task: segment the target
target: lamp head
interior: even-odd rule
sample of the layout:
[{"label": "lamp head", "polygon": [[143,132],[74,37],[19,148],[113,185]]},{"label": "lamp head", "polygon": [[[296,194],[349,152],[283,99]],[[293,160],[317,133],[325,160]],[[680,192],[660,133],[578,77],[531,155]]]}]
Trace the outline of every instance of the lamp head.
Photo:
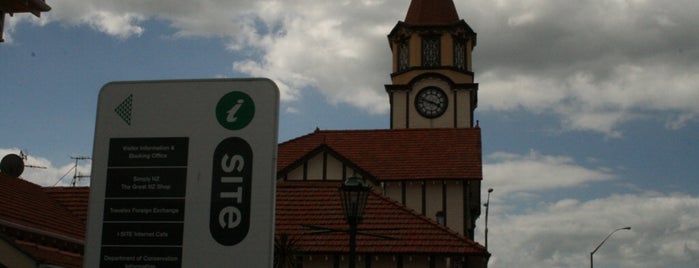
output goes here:
[{"label": "lamp head", "polygon": [[352,176],[346,180],[339,189],[341,197],[342,206],[346,219],[351,225],[360,223],[362,220],[369,193],[371,190],[371,186],[368,186],[364,178]]},{"label": "lamp head", "polygon": [[346,179],[343,184],[343,187],[367,187],[367,184],[365,180],[360,176],[353,176]]}]

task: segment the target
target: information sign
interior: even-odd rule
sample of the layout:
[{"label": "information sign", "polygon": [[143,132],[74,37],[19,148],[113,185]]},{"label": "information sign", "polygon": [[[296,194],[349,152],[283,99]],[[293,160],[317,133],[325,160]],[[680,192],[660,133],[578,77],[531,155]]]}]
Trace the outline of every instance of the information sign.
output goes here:
[{"label": "information sign", "polygon": [[87,239],[84,267],[194,267],[205,263],[207,267],[272,267],[274,230],[274,195],[279,97],[277,86],[268,79],[213,79],[209,80],[187,80],[120,82],[109,83],[102,88],[99,96],[93,158],[93,165],[88,217]]}]

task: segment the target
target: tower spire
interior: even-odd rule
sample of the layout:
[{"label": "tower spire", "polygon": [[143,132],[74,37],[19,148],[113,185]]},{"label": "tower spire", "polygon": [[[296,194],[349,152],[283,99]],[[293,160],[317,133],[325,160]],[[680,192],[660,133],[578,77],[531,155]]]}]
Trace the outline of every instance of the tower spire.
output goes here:
[{"label": "tower spire", "polygon": [[410,25],[429,25],[433,26],[442,25],[451,25],[459,22],[459,18],[454,4],[452,0],[412,0],[404,22]]}]

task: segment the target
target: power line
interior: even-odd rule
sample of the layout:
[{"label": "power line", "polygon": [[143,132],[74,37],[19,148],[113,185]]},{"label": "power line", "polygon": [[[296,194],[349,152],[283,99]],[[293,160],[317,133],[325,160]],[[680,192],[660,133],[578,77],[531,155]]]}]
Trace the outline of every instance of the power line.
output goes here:
[{"label": "power line", "polygon": [[56,186],[60,181],[74,169],[78,166],[74,166],[72,167],[61,177],[56,181],[57,182],[53,184],[52,187]]}]

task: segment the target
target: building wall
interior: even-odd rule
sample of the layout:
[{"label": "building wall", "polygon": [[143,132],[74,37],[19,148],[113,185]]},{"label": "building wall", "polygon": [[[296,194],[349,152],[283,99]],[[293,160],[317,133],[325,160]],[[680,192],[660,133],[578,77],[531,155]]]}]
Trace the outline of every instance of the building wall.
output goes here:
[{"label": "building wall", "polygon": [[327,166],[326,177],[323,179],[330,179],[328,180],[338,179],[342,179],[347,176],[346,173],[347,175],[344,165],[341,161],[334,157],[330,156],[328,156],[327,158],[326,156]]},{"label": "building wall", "polygon": [[36,268],[37,266],[36,261],[3,239],[0,239],[0,267],[23,268]]},{"label": "building wall", "polygon": [[[422,64],[422,36],[418,33],[412,33],[409,42],[409,69],[401,73],[393,74],[392,79],[392,85],[409,85],[411,89],[397,90],[389,92],[391,100],[391,128],[395,129],[406,128],[444,128],[449,127],[464,128],[473,126],[473,118],[472,114],[475,94],[471,89],[453,89],[449,83],[458,84],[470,84],[474,81],[472,73],[460,71],[451,68],[454,64],[454,38],[450,33],[446,32],[442,34],[440,43],[441,47],[440,52],[441,63],[442,67],[430,68],[420,68]],[[437,118],[425,118],[419,115],[414,107],[414,99],[418,92],[428,86],[436,86],[444,90],[449,100],[449,105],[445,114]],[[449,81],[438,79],[428,79],[415,81],[416,78],[426,74],[436,74],[444,75]],[[466,56],[467,69],[471,70],[471,60],[472,40],[468,40],[466,45],[467,49]],[[397,63],[398,43],[393,43],[394,73],[398,70]]]},{"label": "building wall", "polygon": [[[484,267],[484,262],[482,258],[468,257],[459,257],[439,256],[419,255],[417,254],[411,255],[376,254],[378,255],[361,255],[357,257],[356,267],[361,268],[365,267],[378,268],[428,268],[432,267],[437,268],[479,268]],[[322,255],[307,255],[302,258],[303,260],[301,267],[306,268],[348,268],[348,261],[346,256],[326,254]]]},{"label": "building wall", "polygon": [[[462,89],[452,90],[450,85],[446,81],[439,79],[433,78],[431,79],[424,79],[416,82],[413,87],[413,90],[403,91],[398,91],[391,93],[392,102],[391,111],[392,120],[391,121],[393,129],[411,128],[462,128],[471,127],[472,113],[471,107],[473,102],[471,91]],[[415,99],[420,90],[429,86],[435,86],[441,88],[446,93],[448,100],[448,107],[444,114],[436,118],[426,118],[421,116],[414,107]]]},{"label": "building wall", "polygon": [[325,154],[324,153],[320,153],[315,156],[307,162],[307,179],[318,180],[322,180],[323,178],[323,173],[325,162],[324,163],[324,158]]},{"label": "building wall", "polygon": [[470,231],[473,227],[471,224],[480,214],[470,212],[474,209],[479,209],[480,196],[473,193],[479,193],[480,186],[480,182],[471,180],[430,180],[428,181],[392,181],[383,183],[384,195],[400,202],[419,213],[436,221],[436,214],[440,211],[444,211],[446,219],[446,223],[447,227],[468,237],[472,238]]},{"label": "building wall", "polygon": [[418,255],[414,256],[403,256],[403,268],[426,268],[430,267],[430,260],[429,262],[430,257],[428,256],[421,255]]},{"label": "building wall", "polygon": [[456,119],[455,123],[457,128],[467,128],[473,126],[473,109],[474,99],[474,94],[471,94],[471,91],[461,90],[457,90],[454,95],[455,101],[454,100],[455,109],[458,109],[453,113],[460,115]]},{"label": "building wall", "polygon": [[[421,51],[422,47],[422,38],[421,33],[417,32],[411,34],[409,42],[409,67],[419,67],[422,63],[422,55]],[[449,33],[445,33],[440,37],[441,49],[440,53],[441,57],[441,62],[443,66],[454,66],[453,41],[453,36]],[[466,44],[468,49],[466,60],[468,70],[472,70],[471,50],[472,52],[472,40],[468,40]],[[398,59],[398,43],[393,43],[392,46],[393,58]],[[398,60],[393,60],[393,70],[394,72],[398,70]]]},{"label": "building wall", "polygon": [[425,193],[425,204],[424,215],[430,218],[436,219],[436,214],[443,211],[443,196],[444,198],[443,192],[442,181],[431,180],[424,183]]},{"label": "building wall", "polygon": [[407,124],[409,109],[411,106],[409,95],[410,91],[396,91],[391,93],[391,114],[392,118],[391,123],[391,129],[407,128]]},{"label": "building wall", "polygon": [[463,233],[464,227],[464,218],[463,193],[463,182],[456,180],[458,181],[445,181],[446,187],[447,204],[446,205],[446,222],[447,226],[454,230],[458,232]]},{"label": "building wall", "polygon": [[284,179],[292,181],[307,180],[333,180],[340,181],[345,179],[355,173],[354,169],[349,168],[344,165],[342,161],[334,157],[330,154],[326,152],[320,152],[313,156],[304,163],[291,170],[285,175]]},{"label": "building wall", "polygon": [[289,180],[295,181],[298,180],[305,180],[304,167],[303,165],[301,166],[296,168],[292,170],[286,174],[286,179]]},{"label": "building wall", "polygon": [[[448,128],[454,126],[454,106],[455,100],[453,91],[449,90],[450,88],[449,84],[444,80],[431,78],[423,79],[414,84],[413,90],[409,92],[409,99],[408,103],[412,106],[409,110],[408,128]],[[419,91],[424,88],[430,86],[435,86],[444,90],[448,99],[448,105],[446,111],[443,115],[436,118],[426,118],[421,116],[414,107],[415,98]]]}]

